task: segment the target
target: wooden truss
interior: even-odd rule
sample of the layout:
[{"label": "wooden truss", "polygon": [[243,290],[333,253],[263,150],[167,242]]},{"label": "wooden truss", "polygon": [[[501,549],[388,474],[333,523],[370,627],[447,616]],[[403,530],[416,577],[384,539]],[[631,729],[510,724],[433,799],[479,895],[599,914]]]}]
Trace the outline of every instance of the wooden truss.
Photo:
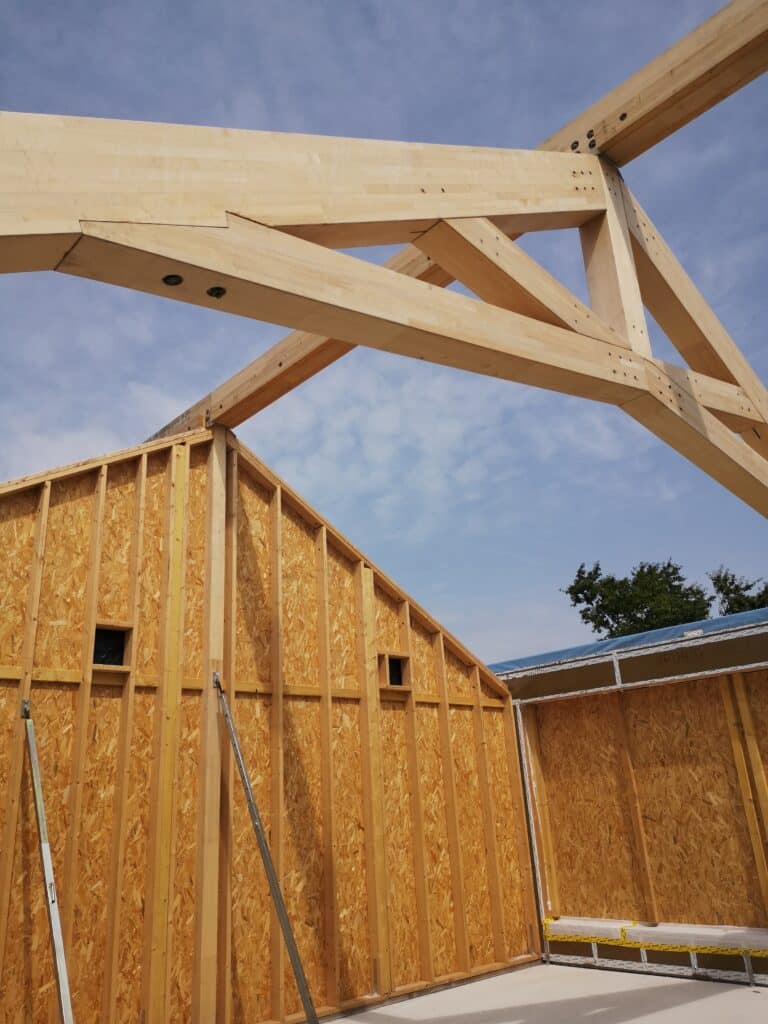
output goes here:
[{"label": "wooden truss", "polygon": [[[736,0],[534,151],[495,150],[18,114],[0,114],[0,271],[51,270],[91,278],[294,328],[294,332],[161,430],[157,437],[216,423],[233,427],[359,345],[617,405],[763,515],[768,515],[768,393],[643,210],[617,169],[762,72],[768,65],[768,0]],[[576,227],[580,231],[591,303],[588,308],[514,243],[523,232]],[[670,365],[652,357],[644,309],[649,309],[687,365]],[[384,267],[374,265],[334,249],[409,241]],[[475,299],[442,289],[455,279],[473,291]]]}]

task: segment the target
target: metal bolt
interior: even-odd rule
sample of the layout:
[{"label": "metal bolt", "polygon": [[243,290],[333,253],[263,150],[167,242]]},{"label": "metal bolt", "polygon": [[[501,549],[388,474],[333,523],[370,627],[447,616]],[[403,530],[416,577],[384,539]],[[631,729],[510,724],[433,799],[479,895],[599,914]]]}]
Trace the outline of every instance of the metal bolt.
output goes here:
[{"label": "metal bolt", "polygon": [[222,286],[217,285],[211,287],[207,289],[207,295],[213,298],[217,299],[221,299],[226,293],[226,289]]},{"label": "metal bolt", "polygon": [[164,276],[162,280],[165,285],[172,287],[177,286],[183,283],[183,277],[178,274],[169,274]]}]

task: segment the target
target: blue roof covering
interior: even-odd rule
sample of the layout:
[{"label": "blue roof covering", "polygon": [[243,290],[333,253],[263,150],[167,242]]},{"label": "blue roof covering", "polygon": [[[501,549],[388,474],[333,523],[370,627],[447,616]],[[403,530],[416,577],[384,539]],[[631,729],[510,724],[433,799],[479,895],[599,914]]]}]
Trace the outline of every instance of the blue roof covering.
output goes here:
[{"label": "blue roof covering", "polygon": [[595,658],[622,651],[643,648],[684,638],[693,631],[708,634],[768,624],[768,607],[726,616],[667,627],[612,639],[608,639],[574,647],[496,663],[488,666],[495,674],[503,674],[590,658]]}]

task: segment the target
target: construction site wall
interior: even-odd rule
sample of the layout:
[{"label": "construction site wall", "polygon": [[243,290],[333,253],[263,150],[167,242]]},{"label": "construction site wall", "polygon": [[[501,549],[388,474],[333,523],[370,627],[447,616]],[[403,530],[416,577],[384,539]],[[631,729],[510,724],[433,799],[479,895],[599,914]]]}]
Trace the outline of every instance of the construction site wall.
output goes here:
[{"label": "construction site wall", "polygon": [[768,674],[761,670],[528,704],[524,709],[527,760],[534,796],[546,915],[755,927],[768,927],[768,874],[766,870],[768,831]]},{"label": "construction site wall", "polygon": [[[205,431],[0,488],[0,966],[0,1018],[48,1021],[55,1005],[55,986],[31,784],[20,711],[23,696],[31,700],[76,1020],[150,1021],[199,1019],[207,985],[215,985],[217,1020],[250,1021],[282,1020],[300,1010],[240,785],[223,741],[216,821],[210,821],[210,759],[204,738],[212,634],[221,631],[224,679],[315,1003],[325,1012],[537,957],[538,933],[513,718],[509,699],[493,675],[228,434],[224,523],[215,523],[215,439]],[[123,664],[94,664],[94,646],[103,631],[123,635]],[[224,537],[224,596],[221,608],[211,595],[217,529]],[[212,905],[204,875],[219,858]],[[214,934],[215,967],[205,958]]]}]

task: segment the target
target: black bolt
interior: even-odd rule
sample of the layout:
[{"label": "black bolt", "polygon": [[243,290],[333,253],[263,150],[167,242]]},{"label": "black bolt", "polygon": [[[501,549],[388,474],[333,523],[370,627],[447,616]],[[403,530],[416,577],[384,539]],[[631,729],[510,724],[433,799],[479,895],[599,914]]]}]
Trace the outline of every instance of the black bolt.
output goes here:
[{"label": "black bolt", "polygon": [[622,112],[619,117],[619,120],[622,121],[626,120],[627,116],[628,116],[626,112]]},{"label": "black bolt", "polygon": [[571,150],[575,151],[576,150],[577,150],[579,146],[579,142],[578,140],[574,140],[571,144]]},{"label": "black bolt", "polygon": [[589,142],[589,148],[593,150],[596,146],[596,141],[597,140],[593,139]]},{"label": "black bolt", "polygon": [[164,284],[172,287],[177,286],[183,283],[183,277],[178,274],[168,274],[162,278]]},{"label": "black bolt", "polygon": [[594,136],[594,130],[590,129],[587,133],[587,138],[591,140]]},{"label": "black bolt", "polygon": [[221,299],[226,293],[226,288],[216,285],[218,286],[213,286],[207,289],[207,295],[213,298],[217,299]]}]

